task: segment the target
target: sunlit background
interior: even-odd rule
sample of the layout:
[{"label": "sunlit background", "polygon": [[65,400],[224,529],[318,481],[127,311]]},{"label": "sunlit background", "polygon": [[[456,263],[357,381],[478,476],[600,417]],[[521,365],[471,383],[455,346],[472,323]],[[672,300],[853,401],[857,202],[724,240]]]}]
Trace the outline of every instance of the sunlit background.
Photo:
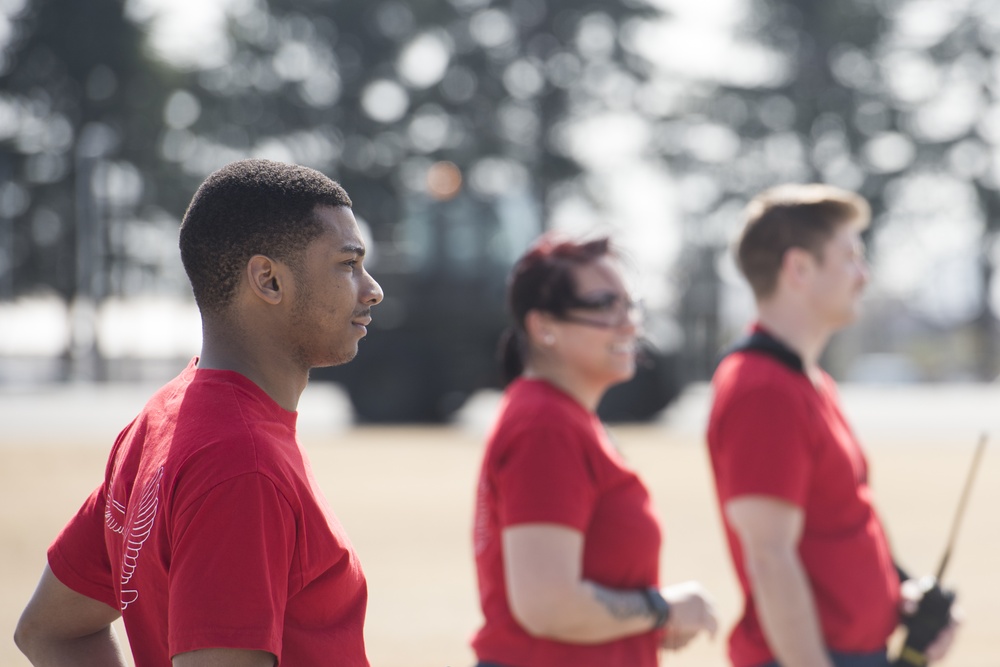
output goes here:
[{"label": "sunlit background", "polygon": [[476,390],[495,385],[492,352],[502,322],[503,279],[512,261],[542,229],[612,234],[628,256],[647,306],[653,363],[631,393],[621,393],[610,417],[648,419],[690,385],[708,378],[718,351],[747,323],[751,303],[727,250],[745,200],[764,187],[787,181],[823,181],[859,191],[872,202],[876,218],[867,239],[874,272],[863,322],[836,338],[825,362],[837,378],[859,382],[988,382],[1000,371],[996,231],[1000,224],[1000,2],[989,0],[709,0],[603,1],[535,0],[336,1],[290,0],[0,0],[0,387],[167,379],[200,348],[200,325],[176,249],[177,227],[188,199],[207,173],[236,158],[259,156],[313,166],[345,184],[372,248],[372,270],[387,292],[357,362],[316,376],[347,387],[360,418],[372,421],[446,420]]}]

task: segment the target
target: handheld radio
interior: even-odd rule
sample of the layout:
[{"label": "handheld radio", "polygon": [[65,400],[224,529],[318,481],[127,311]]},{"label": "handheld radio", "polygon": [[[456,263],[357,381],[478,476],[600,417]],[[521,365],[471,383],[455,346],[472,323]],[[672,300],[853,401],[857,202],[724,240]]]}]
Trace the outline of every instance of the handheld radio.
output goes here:
[{"label": "handheld radio", "polygon": [[951,556],[960,523],[964,513],[969,493],[987,441],[985,432],[980,438],[952,525],[946,547],[936,573],[933,587],[925,591],[916,612],[902,621],[907,629],[907,637],[892,667],[925,667],[928,662],[924,652],[950,621],[950,611],[955,598],[955,592],[941,587],[941,581]]}]

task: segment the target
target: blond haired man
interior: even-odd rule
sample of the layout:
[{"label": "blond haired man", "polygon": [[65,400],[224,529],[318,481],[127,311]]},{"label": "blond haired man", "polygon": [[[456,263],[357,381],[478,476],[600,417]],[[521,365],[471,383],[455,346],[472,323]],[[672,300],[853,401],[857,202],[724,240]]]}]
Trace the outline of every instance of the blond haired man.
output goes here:
[{"label": "blond haired man", "polygon": [[[713,378],[714,395],[707,435],[717,493],[734,565],[745,597],[744,612],[730,636],[729,655],[734,667],[887,667],[886,642],[898,624],[903,603],[901,581],[869,489],[867,460],[843,414],[834,381],[818,363],[831,334],[855,321],[862,292],[869,278],[861,236],[870,219],[869,206],[860,196],[825,184],[779,186],[751,200],[736,247],[737,263],[754,292],[757,317],[749,335],[722,360]],[[927,650],[932,659],[944,654],[954,633],[953,625]]]}]

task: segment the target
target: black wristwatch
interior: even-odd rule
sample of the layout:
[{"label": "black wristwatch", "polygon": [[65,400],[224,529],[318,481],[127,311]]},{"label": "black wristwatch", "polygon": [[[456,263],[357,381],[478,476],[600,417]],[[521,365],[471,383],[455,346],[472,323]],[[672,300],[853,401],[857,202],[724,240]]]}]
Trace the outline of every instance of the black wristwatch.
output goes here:
[{"label": "black wristwatch", "polygon": [[654,629],[659,629],[663,627],[669,619],[671,610],[670,605],[664,598],[658,589],[654,587],[649,587],[640,590],[649,610],[655,619]]}]

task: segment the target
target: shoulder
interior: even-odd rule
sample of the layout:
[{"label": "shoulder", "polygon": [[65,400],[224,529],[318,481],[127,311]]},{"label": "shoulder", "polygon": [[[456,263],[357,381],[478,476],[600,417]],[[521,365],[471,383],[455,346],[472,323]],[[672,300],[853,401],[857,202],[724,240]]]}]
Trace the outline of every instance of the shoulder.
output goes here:
[{"label": "shoulder", "polygon": [[148,407],[143,416],[148,420],[140,445],[150,453],[155,450],[166,469],[176,475],[175,481],[192,493],[199,493],[225,481],[249,474],[261,474],[281,486],[283,480],[305,465],[295,435],[293,414],[281,410],[258,389],[218,376],[210,376],[192,382],[156,405]]},{"label": "shoulder", "polygon": [[511,384],[505,393],[490,439],[490,447],[495,450],[502,450],[511,447],[518,447],[541,441],[558,445],[573,447],[596,439],[590,413],[570,397],[546,382],[520,379]]},{"label": "shoulder", "polygon": [[712,386],[717,397],[721,395],[740,396],[749,393],[762,393],[788,398],[801,397],[809,387],[809,380],[805,375],[764,354],[751,351],[739,351],[726,356],[720,363],[712,377]]},{"label": "shoulder", "polygon": [[735,352],[722,360],[712,379],[712,401],[709,418],[709,429],[713,432],[722,429],[742,428],[752,424],[766,425],[770,428],[801,428],[810,421],[810,398],[815,392],[806,376],[765,355],[752,352]]},{"label": "shoulder", "polygon": [[591,415],[585,408],[563,391],[542,380],[519,379],[510,385],[505,393],[498,421],[509,427],[553,429],[577,429],[586,431],[591,428]]}]

